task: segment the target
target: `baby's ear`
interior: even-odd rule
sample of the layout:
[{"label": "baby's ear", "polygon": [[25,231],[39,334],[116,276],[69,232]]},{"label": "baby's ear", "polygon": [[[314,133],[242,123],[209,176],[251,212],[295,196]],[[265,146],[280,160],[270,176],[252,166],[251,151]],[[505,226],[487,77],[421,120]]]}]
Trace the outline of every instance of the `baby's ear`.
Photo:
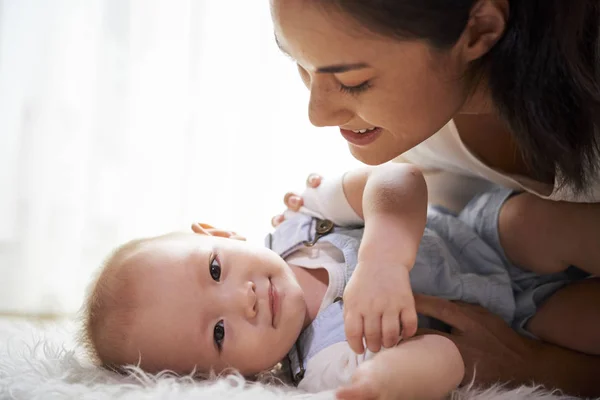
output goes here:
[{"label": "baby's ear", "polygon": [[246,238],[232,231],[227,230],[223,230],[215,228],[210,225],[202,223],[192,223],[192,229],[194,233],[204,235],[220,237],[237,240],[244,241],[246,240]]},{"label": "baby's ear", "polygon": [[215,229],[213,227],[207,224],[200,223],[194,222],[191,226],[193,232],[197,234],[211,236],[210,232],[207,230],[211,229]]}]

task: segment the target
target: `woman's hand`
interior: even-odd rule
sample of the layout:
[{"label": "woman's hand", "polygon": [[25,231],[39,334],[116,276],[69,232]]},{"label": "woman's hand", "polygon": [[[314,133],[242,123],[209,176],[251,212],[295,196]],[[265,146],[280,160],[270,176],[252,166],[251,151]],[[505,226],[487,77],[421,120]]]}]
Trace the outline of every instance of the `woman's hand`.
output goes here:
[{"label": "woman's hand", "polygon": [[482,307],[421,295],[415,295],[416,307],[417,312],[444,322],[452,327],[451,334],[436,332],[452,340],[459,349],[465,364],[465,377],[462,383],[467,384],[473,380],[476,385],[486,386],[508,382],[510,386],[529,384],[543,385],[548,389],[556,388],[570,394],[588,397],[600,397],[600,383],[598,378],[600,369],[600,357],[587,355],[521,336],[508,326],[503,320]]},{"label": "woman's hand", "polygon": [[[294,211],[298,211],[303,204],[303,200],[301,196],[297,194],[292,192],[288,192],[284,197],[284,203],[289,210]],[[313,173],[307,177],[306,184],[307,188],[317,188],[321,184],[322,178],[320,175]],[[282,223],[285,219],[284,214],[279,214],[272,218],[271,222],[273,227],[275,227]]]},{"label": "woman's hand", "polygon": [[458,302],[452,302],[439,298],[420,295],[415,295],[416,306],[417,312],[444,322],[452,327],[450,334],[442,334],[453,341],[459,349],[465,363],[465,377],[462,384],[469,383],[473,378],[474,373],[477,384],[488,386],[500,382],[516,381],[520,383],[527,380],[536,361],[536,354],[540,349],[539,342],[523,337],[510,328],[503,320],[482,307]]}]

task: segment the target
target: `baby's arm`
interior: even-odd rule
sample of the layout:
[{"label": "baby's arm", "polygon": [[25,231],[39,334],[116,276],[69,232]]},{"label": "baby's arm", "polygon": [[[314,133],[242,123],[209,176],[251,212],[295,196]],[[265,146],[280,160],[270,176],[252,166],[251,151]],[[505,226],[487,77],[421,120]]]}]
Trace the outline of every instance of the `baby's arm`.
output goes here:
[{"label": "baby's arm", "polygon": [[529,193],[524,193],[512,197],[502,206],[499,219],[499,233],[502,246],[508,258],[517,265],[537,273],[544,274],[562,271],[572,265],[576,266],[596,276],[600,275],[600,204],[571,203],[546,200]]},{"label": "baby's arm", "polygon": [[357,266],[344,292],[344,316],[346,336],[350,347],[359,354],[364,351],[363,336],[370,351],[377,352],[382,346],[391,347],[397,343],[401,333],[405,340],[415,334],[417,326],[417,319],[409,277],[409,273],[413,266],[425,227],[427,212],[427,189],[422,173],[415,167],[409,164],[387,164],[379,167],[350,172],[344,177],[343,187],[347,200],[359,216],[365,219],[365,227],[361,244],[359,249]]},{"label": "baby's arm", "polygon": [[350,385],[337,390],[337,397],[341,399],[362,399],[366,398],[375,399],[440,399],[444,398],[459,385],[463,378],[464,372],[464,366],[462,358],[456,346],[448,339],[439,335],[424,335],[407,340],[394,348],[380,352],[372,359],[360,365],[354,373]]},{"label": "baby's arm", "polygon": [[[377,352],[382,346],[391,347],[397,343],[401,332],[405,339],[414,335],[417,327],[417,318],[409,278],[409,273],[414,264],[426,223],[427,207],[427,187],[421,171],[413,165],[391,163],[373,168],[365,168],[349,172],[329,186],[324,182],[322,187],[308,190],[303,194],[305,206],[328,218],[343,206],[364,221],[365,228],[358,254],[357,266],[344,292],[344,317],[346,334],[350,347],[359,355],[364,351],[363,336],[370,351]],[[342,214],[349,217],[348,211]],[[338,219],[351,220],[347,217]]]},{"label": "baby's arm", "polygon": [[343,188],[347,200],[356,213],[365,220],[365,230],[359,253],[359,260],[372,258],[382,261],[382,256],[396,265],[401,265],[407,268],[412,269],[420,242],[425,228],[427,211],[427,187],[422,173],[418,168],[410,164],[391,163],[378,167],[361,169],[348,172],[343,178]]}]

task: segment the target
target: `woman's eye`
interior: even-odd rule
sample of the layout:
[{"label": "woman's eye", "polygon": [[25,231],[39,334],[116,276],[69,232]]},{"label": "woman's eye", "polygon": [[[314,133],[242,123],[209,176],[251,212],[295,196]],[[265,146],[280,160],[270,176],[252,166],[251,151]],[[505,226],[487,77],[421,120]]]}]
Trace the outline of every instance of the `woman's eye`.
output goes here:
[{"label": "woman's eye", "polygon": [[214,280],[217,282],[221,281],[220,280],[221,274],[221,267],[219,262],[216,256],[211,259],[209,267],[209,271],[212,278]]},{"label": "woman's eye", "polygon": [[215,325],[213,334],[214,336],[214,341],[220,351],[222,350],[222,346],[225,336],[225,331],[224,327],[223,320],[221,320]]},{"label": "woman's eye", "polygon": [[340,90],[343,92],[355,95],[359,94],[366,91],[371,87],[371,83],[368,81],[366,81],[358,85],[352,86],[348,86],[341,84],[340,85]]}]

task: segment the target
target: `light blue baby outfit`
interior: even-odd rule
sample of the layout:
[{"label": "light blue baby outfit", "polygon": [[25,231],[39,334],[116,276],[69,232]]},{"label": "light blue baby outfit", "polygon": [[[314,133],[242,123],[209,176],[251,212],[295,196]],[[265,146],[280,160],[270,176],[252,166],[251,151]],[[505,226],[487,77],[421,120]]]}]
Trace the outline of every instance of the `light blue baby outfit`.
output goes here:
[{"label": "light blue baby outfit", "polygon": [[[410,277],[413,292],[477,304],[498,315],[522,334],[528,334],[524,328],[526,323],[534,314],[537,308],[545,299],[567,283],[584,278],[588,275],[576,268],[571,268],[565,272],[543,276],[523,270],[509,262],[500,244],[498,230],[498,217],[501,206],[514,192],[509,190],[497,189],[474,198],[458,216],[438,207],[429,207],[426,227]],[[346,266],[346,284],[356,267],[358,251],[364,228],[334,227],[330,221],[317,219],[303,214],[299,214],[283,223],[265,239],[267,246],[284,258],[300,248],[316,241],[327,241],[343,252]],[[289,354],[292,375],[296,383],[301,380],[308,360],[324,348],[345,340],[342,301],[336,301],[318,314],[316,319],[303,331],[296,344]],[[419,327],[439,327],[439,322],[419,315]]]}]

